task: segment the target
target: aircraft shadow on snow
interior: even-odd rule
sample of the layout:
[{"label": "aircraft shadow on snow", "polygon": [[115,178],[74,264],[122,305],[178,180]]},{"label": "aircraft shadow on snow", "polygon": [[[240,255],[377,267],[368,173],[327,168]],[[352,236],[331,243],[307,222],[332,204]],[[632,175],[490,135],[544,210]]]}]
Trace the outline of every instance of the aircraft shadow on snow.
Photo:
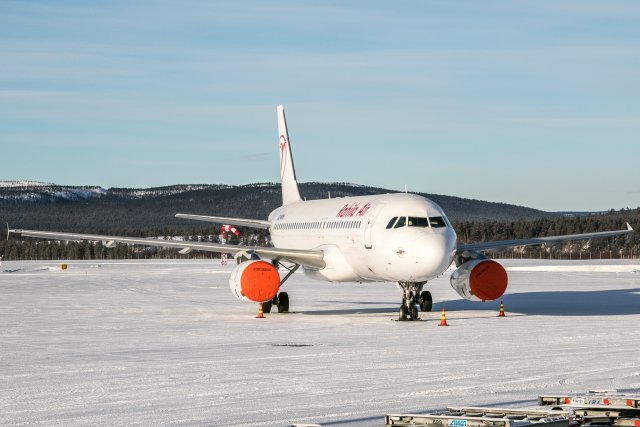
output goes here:
[{"label": "aircraft shadow on snow", "polygon": [[329,307],[334,307],[337,305],[351,305],[356,304],[369,306],[374,305],[379,307],[366,307],[358,308],[338,309],[316,310],[306,310],[301,313],[311,315],[337,315],[360,314],[380,314],[391,313],[398,308],[388,302],[371,301],[373,302],[359,301],[347,301],[341,300],[339,301],[322,301]]},{"label": "aircraft shadow on snow", "polygon": [[[573,316],[577,317],[611,315],[633,315],[640,314],[640,288],[633,289],[619,289],[592,291],[565,291],[527,292],[507,294],[502,297],[507,313],[528,315]],[[400,305],[386,302],[346,301],[324,301],[329,307],[338,304],[359,304],[368,307],[339,309],[313,310],[301,312],[308,315],[385,314],[394,314]],[[499,301],[495,301],[484,303],[457,299],[435,303],[433,309],[434,313],[444,307],[447,312],[498,311]]]},{"label": "aircraft shadow on snow", "polygon": [[[526,292],[510,294],[506,294],[501,298],[504,303],[507,312],[529,315],[574,316],[631,315],[640,314],[640,288],[634,289],[617,289],[593,291],[560,291],[538,292]],[[487,303],[481,303],[464,300],[453,300],[434,304],[434,308],[444,306],[449,311],[493,310],[497,302]]]}]

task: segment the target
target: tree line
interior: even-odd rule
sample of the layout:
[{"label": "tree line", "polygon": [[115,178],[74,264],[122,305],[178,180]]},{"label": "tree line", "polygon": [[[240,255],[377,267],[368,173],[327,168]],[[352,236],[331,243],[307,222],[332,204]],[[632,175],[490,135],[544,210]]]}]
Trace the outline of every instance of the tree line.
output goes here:
[{"label": "tree line", "polygon": [[[640,229],[640,208],[580,216],[549,216],[533,219],[511,220],[458,220],[453,223],[460,243],[469,243],[498,240],[507,240],[625,229],[627,222]],[[13,236],[8,240],[0,239],[0,253],[7,260],[88,260],[178,258],[219,258],[221,254],[196,251],[186,255],[179,255],[176,249],[117,244],[115,248],[106,248],[101,242],[62,242]],[[501,258],[607,259],[640,258],[640,236],[630,236],[569,242],[552,247],[534,246],[513,248],[490,254],[493,258]],[[134,237],[169,239],[175,238],[184,240],[220,243],[219,228],[213,226],[149,227],[95,229],[95,225],[89,230],[77,229],[73,231],[98,234],[109,234]],[[238,227],[241,233],[239,237],[227,233],[227,243],[233,244],[266,246],[271,244],[267,232]]]}]

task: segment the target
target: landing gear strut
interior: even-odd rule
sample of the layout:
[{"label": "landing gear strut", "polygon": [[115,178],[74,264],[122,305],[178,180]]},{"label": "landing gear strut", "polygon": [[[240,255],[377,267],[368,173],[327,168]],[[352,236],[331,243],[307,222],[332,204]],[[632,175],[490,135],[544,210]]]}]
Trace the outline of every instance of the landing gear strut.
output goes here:
[{"label": "landing gear strut", "polygon": [[417,306],[420,306],[421,311],[428,312],[432,310],[432,297],[430,291],[421,291],[426,282],[397,282],[403,291],[403,300],[399,312],[399,321],[413,320],[419,320]]}]

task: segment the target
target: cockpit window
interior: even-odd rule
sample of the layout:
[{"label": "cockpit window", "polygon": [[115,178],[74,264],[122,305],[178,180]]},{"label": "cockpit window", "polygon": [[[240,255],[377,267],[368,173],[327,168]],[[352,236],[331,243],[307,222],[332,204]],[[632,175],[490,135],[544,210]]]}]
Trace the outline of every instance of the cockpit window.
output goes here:
[{"label": "cockpit window", "polygon": [[404,226],[426,228],[430,227],[437,228],[451,227],[451,226],[446,217],[441,216],[429,217],[406,217],[403,216],[399,217],[393,217],[389,222],[386,227],[388,229],[406,227]]},{"label": "cockpit window", "polygon": [[408,220],[408,226],[413,227],[429,227],[429,222],[428,218],[424,217],[409,217]]},{"label": "cockpit window", "polygon": [[447,222],[446,222],[444,217],[438,216],[434,217],[429,217],[429,221],[431,225],[431,227],[436,228],[447,227]]},{"label": "cockpit window", "polygon": [[399,218],[397,217],[393,217],[389,222],[386,228],[389,229],[393,228],[393,226],[397,220]]}]

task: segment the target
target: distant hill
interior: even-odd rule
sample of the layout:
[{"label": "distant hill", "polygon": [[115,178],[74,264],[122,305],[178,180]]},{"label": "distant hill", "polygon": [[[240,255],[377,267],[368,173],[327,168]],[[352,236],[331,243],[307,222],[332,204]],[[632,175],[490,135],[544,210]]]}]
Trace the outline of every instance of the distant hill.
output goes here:
[{"label": "distant hill", "polygon": [[[27,181],[11,182],[0,182],[0,220],[21,228],[90,231],[109,231],[119,229],[135,229],[192,226],[192,222],[174,218],[174,213],[188,213],[266,219],[269,212],[281,205],[280,184],[264,183],[238,186],[201,184],[197,185],[178,185],[145,189],[117,188],[105,189],[98,186],[65,186]],[[552,215],[546,212],[524,207],[449,196],[418,193],[437,202],[453,221],[490,219],[503,220],[533,219]],[[314,182],[300,184],[300,192],[307,200],[327,198],[330,193],[332,198],[395,192],[390,190],[345,183],[321,183]]]}]

